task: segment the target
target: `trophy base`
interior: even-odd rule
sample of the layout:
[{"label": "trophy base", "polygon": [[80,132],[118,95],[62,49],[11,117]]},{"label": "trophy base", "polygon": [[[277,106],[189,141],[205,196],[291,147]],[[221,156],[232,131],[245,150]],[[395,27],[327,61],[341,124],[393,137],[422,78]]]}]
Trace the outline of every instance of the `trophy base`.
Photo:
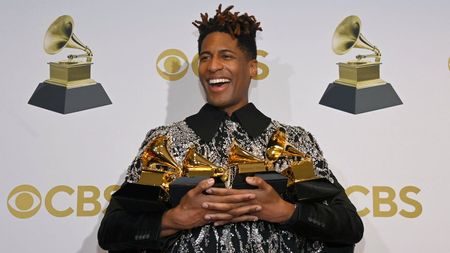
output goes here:
[{"label": "trophy base", "polygon": [[244,174],[237,174],[233,182],[233,184],[232,188],[235,189],[257,189],[257,187],[249,184],[245,180],[247,176],[251,176],[260,177],[270,185],[281,195],[285,192],[287,185],[288,178],[276,172],[264,172],[266,173]]},{"label": "trophy base", "polygon": [[[237,175],[233,183],[233,189],[256,189],[257,187],[248,184],[244,179],[248,176],[256,176],[260,177],[273,187],[280,195],[286,191],[287,185],[287,177],[274,172],[267,172],[265,173],[247,174],[243,174]],[[173,181],[170,185],[169,189],[170,199],[170,203],[174,206],[178,205],[181,199],[187,192],[193,188],[202,180],[203,180],[209,177],[196,176],[198,177],[180,177]],[[215,183],[213,187],[225,188],[225,184],[217,177],[215,177]]]},{"label": "trophy base", "polygon": [[391,85],[388,83],[381,85],[359,89],[358,88],[340,84],[336,82],[329,84],[319,103],[319,104],[343,111],[354,114],[358,114],[403,104],[401,100]]},{"label": "trophy base", "polygon": [[68,88],[63,86],[42,82],[38,86],[28,102],[28,104],[32,105],[63,114],[66,114],[80,111],[111,104],[113,104],[100,83],[96,83],[92,85],[83,86],[74,88]]},{"label": "trophy base", "polygon": [[[170,199],[170,203],[174,206],[178,205],[181,199],[188,191],[192,189],[201,181],[208,178],[208,177],[201,176],[198,176],[194,177],[180,177],[173,181],[170,185],[169,189]],[[218,178],[214,178],[215,180],[213,187],[224,188],[225,186],[223,182]]]}]

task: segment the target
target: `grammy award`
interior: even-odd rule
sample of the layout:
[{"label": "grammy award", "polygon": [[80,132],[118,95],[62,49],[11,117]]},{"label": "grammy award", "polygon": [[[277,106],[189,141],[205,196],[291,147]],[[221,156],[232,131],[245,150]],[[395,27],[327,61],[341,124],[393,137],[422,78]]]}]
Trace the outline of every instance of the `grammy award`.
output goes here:
[{"label": "grammy award", "polygon": [[[359,17],[355,16],[348,16],[338,25],[334,33],[332,41],[332,48],[335,53],[339,55],[345,54],[353,48],[358,48],[372,51],[372,54],[366,55],[357,55],[356,60],[352,60],[344,63],[338,63],[339,69],[339,78],[328,86],[319,103],[323,105],[347,112],[357,114],[371,111],[402,104],[402,102],[391,85],[380,78],[381,53],[379,49],[368,41],[361,32],[361,21]],[[369,60],[371,58],[375,59],[373,61]]]},{"label": "grammy award", "polygon": [[57,18],[49,27],[44,38],[44,48],[45,52],[52,55],[59,53],[62,49],[67,48],[78,49],[84,51],[84,54],[76,55],[69,55],[67,60],[49,63],[50,69],[50,78],[39,84],[28,103],[32,105],[60,113],[65,114],[102,106],[111,104],[111,101],[100,83],[90,78],[93,54],[90,48],[81,42],[74,33],[74,22],[71,16],[64,15]]},{"label": "grammy award", "polygon": [[228,179],[229,175],[227,169],[216,165],[208,160],[196,151],[196,146],[191,146],[188,150],[183,161],[182,172],[182,176],[174,180],[170,185],[170,200],[171,204],[175,206],[179,203],[181,199],[187,192],[193,188],[202,180],[208,178],[212,178],[215,180],[214,187],[225,187],[225,183]]},{"label": "grammy award", "polygon": [[272,135],[269,140],[267,149],[266,150],[266,156],[268,160],[272,163],[282,158],[286,158],[294,160],[290,166],[280,173],[288,178],[287,186],[290,186],[301,182],[319,179],[320,178],[315,175],[315,171],[312,159],[310,156],[301,151],[297,149],[291,144],[287,140],[286,130],[283,128],[278,128]]},{"label": "grammy award", "polygon": [[266,158],[271,164],[281,159],[290,159],[292,161],[289,167],[281,171],[281,175],[287,177],[287,191],[291,193],[298,201],[304,201],[325,199],[338,193],[339,189],[325,178],[320,177],[316,175],[314,164],[311,156],[297,149],[287,141],[287,134],[285,128],[279,128],[270,137],[266,151]]},{"label": "grammy award", "polygon": [[256,176],[261,178],[274,188],[280,195],[284,193],[287,185],[287,178],[284,176],[276,172],[272,162],[266,159],[261,159],[255,156],[249,152],[242,148],[234,141],[233,142],[229,153],[228,160],[229,166],[235,166],[237,170],[232,183],[232,188],[237,189],[253,189],[257,187],[251,185],[246,182],[246,177],[251,176],[251,177]]},{"label": "grammy award", "polygon": [[216,182],[214,187],[224,187],[224,183],[228,178],[228,170],[224,168],[215,165],[200,154],[196,152],[196,147],[192,146],[187,151],[184,159],[181,165],[173,158],[169,151],[171,142],[170,138],[166,136],[157,136],[145,146],[143,151],[140,156],[141,174],[137,184],[148,186],[147,191],[151,192],[151,196],[159,194],[160,198],[168,200],[174,205],[178,204],[181,199],[189,190],[193,188],[202,180],[208,178],[214,178]]}]

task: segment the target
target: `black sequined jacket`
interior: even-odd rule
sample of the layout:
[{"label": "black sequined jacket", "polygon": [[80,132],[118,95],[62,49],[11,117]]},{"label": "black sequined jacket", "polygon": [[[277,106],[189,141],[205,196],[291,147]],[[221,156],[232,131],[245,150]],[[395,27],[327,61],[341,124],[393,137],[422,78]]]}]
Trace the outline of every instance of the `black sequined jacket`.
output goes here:
[{"label": "black sequined jacket", "polygon": [[[254,155],[263,159],[269,138],[275,130],[281,127],[286,130],[288,141],[298,149],[312,157],[316,175],[325,179],[328,184],[336,189],[336,193],[326,198],[299,200],[287,193],[283,195],[286,200],[297,204],[297,208],[287,224],[276,224],[262,221],[234,223],[216,227],[208,225],[181,232],[165,238],[159,238],[161,219],[164,211],[172,207],[167,202],[161,203],[162,208],[155,210],[143,207],[141,211],[131,210],[113,195],[98,232],[99,246],[112,252],[246,252],[250,253],[265,252],[353,252],[353,247],[363,236],[363,224],[354,207],[346,195],[344,190],[329,169],[321,150],[312,135],[300,127],[285,125],[269,118],[260,112],[253,104],[249,103],[233,113],[231,117],[219,109],[207,104],[196,114],[189,117],[182,121],[150,130],[146,136],[137,156],[129,167],[125,184],[138,182],[141,170],[140,156],[145,146],[154,138],[162,135],[169,136],[172,140],[170,152],[177,162],[181,163],[189,147],[196,145],[197,151],[210,161],[220,166],[226,166],[230,147],[233,139],[243,148]],[[280,172],[288,167],[290,161],[282,161],[276,165],[276,171]],[[149,201],[159,201],[153,198]]]}]

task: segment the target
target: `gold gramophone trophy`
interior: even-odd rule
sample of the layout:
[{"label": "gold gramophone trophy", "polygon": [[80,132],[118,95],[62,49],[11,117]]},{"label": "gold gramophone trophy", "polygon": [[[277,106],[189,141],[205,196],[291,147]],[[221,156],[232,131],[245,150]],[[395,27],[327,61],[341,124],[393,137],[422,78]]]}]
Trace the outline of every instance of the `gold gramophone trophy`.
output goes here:
[{"label": "gold gramophone trophy", "polygon": [[192,177],[215,178],[220,180],[216,180],[217,183],[224,182],[228,181],[228,169],[218,166],[217,166],[195,151],[197,149],[194,147],[190,147],[183,161],[183,175],[192,178]]},{"label": "gold gramophone trophy", "polygon": [[242,148],[234,141],[233,142],[229,153],[228,160],[229,166],[236,166],[236,172],[231,182],[232,188],[237,189],[253,189],[257,187],[250,185],[246,182],[246,177],[251,177],[255,176],[260,177],[273,187],[276,191],[280,194],[284,193],[287,185],[287,179],[285,176],[281,175],[275,171],[273,164],[268,160],[259,158],[251,153]]},{"label": "gold gramophone trophy", "polygon": [[311,156],[297,149],[287,141],[287,136],[284,128],[278,128],[270,138],[266,152],[266,159],[272,162],[276,162],[280,159],[290,159],[291,161],[290,166],[280,173],[288,178],[287,185],[287,191],[291,193],[298,201],[303,201],[315,199],[325,199],[338,193],[339,189],[327,179],[316,175],[314,164]]},{"label": "gold gramophone trophy", "polygon": [[[371,50],[373,54],[356,56],[356,60],[343,63],[338,63],[339,69],[339,78],[328,86],[319,103],[336,109],[355,114],[371,111],[402,104],[402,102],[391,85],[380,78],[381,53],[379,49],[368,41],[361,33],[361,20],[356,16],[348,16],[338,25],[334,33],[332,41],[332,49],[337,55],[342,55],[348,52],[353,48],[357,48]],[[369,61],[371,57],[375,61]]]},{"label": "gold gramophone trophy", "polygon": [[158,136],[149,143],[144,149],[140,157],[140,161],[142,170],[138,184],[144,185],[148,185],[160,187],[166,192],[168,192],[170,183],[176,179],[182,176],[183,169],[177,163],[171,155],[168,150],[168,146],[169,140],[166,136]]},{"label": "gold gramophone trophy", "polygon": [[50,69],[50,78],[39,84],[28,103],[46,109],[64,114],[75,112],[105,105],[111,104],[111,101],[102,86],[91,78],[91,68],[93,55],[92,51],[75,36],[74,32],[74,22],[71,16],[64,15],[57,18],[49,27],[45,35],[44,42],[44,50],[49,54],[56,54],[65,48],[70,48],[82,50],[86,53],[78,55],[69,55],[67,60],[49,63]]},{"label": "gold gramophone trophy", "polygon": [[311,180],[320,179],[315,174],[314,166],[311,157],[297,149],[291,144],[287,140],[285,129],[279,127],[274,133],[271,137],[268,143],[268,147],[266,151],[266,156],[269,161],[274,162],[281,158],[286,158],[295,160],[291,164],[287,169],[283,170],[281,174],[288,178],[288,186],[298,183]]},{"label": "gold gramophone trophy", "polygon": [[170,142],[170,138],[166,136],[158,136],[146,145],[140,157],[141,169],[141,174],[137,184],[141,185],[152,186],[146,190],[153,195],[159,194],[159,198],[169,199],[175,206],[185,194],[188,191],[197,185],[202,180],[206,178],[214,178],[216,181],[215,187],[223,187],[225,182],[228,178],[228,173],[227,169],[215,165],[211,162],[195,151],[196,147],[190,147],[181,165],[173,158],[169,151]]}]

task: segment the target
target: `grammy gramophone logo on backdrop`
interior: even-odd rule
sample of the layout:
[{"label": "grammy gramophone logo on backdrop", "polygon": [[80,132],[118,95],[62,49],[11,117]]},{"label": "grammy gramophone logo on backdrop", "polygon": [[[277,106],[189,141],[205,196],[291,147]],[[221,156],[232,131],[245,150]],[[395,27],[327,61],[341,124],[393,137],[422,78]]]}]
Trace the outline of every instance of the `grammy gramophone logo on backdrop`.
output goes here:
[{"label": "grammy gramophone logo on backdrop", "polygon": [[[339,78],[328,86],[319,103],[323,105],[347,112],[357,114],[371,111],[402,104],[401,100],[391,85],[380,78],[381,53],[379,49],[368,41],[361,33],[361,20],[356,16],[348,16],[338,25],[334,33],[332,43],[332,48],[335,53],[339,55],[345,54],[353,48],[358,48],[371,50],[374,54],[366,55],[358,55],[355,60],[344,63],[338,63],[339,69]],[[369,61],[368,58],[374,58],[374,61]]]},{"label": "grammy gramophone logo on backdrop", "polygon": [[90,77],[93,54],[91,50],[76,37],[74,33],[74,22],[71,16],[64,15],[57,18],[49,27],[44,38],[44,50],[49,54],[54,54],[58,53],[65,48],[81,49],[86,53],[79,55],[69,55],[67,60],[49,63],[50,69],[50,78],[39,84],[28,103],[32,105],[36,106],[56,112],[66,114],[111,104],[111,101],[100,83],[98,83]]}]

